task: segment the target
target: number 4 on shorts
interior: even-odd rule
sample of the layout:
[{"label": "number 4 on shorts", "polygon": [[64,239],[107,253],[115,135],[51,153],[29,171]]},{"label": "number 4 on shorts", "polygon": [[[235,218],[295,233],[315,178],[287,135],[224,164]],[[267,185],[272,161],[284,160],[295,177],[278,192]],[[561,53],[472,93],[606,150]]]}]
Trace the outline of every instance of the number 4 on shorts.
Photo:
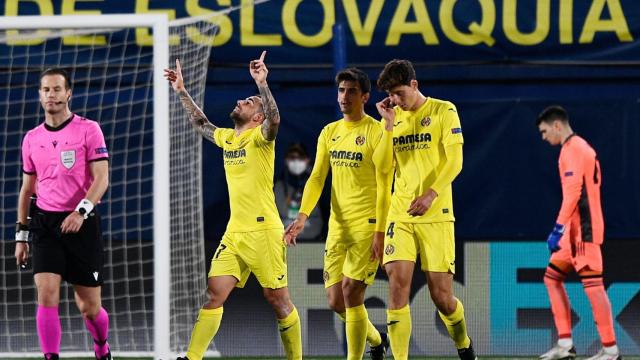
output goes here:
[{"label": "number 4 on shorts", "polygon": [[387,228],[386,236],[390,237],[388,238],[393,238],[394,234],[394,227],[395,223],[393,222],[392,221],[389,225],[388,230]]}]

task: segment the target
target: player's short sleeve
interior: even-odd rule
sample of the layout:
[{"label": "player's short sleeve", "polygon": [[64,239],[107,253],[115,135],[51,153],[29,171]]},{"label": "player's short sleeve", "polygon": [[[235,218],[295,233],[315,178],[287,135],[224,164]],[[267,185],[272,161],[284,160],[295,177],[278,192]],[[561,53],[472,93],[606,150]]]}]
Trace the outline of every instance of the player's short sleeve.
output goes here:
[{"label": "player's short sleeve", "polygon": [[222,128],[215,128],[213,132],[213,136],[214,142],[218,147],[223,148],[223,145],[225,140],[224,139],[228,137],[233,130],[234,129]]},{"label": "player's short sleeve", "polygon": [[89,125],[87,130],[86,139],[87,157],[87,161],[94,161],[103,159],[107,159],[109,157],[108,152],[103,134],[99,125],[96,121],[88,121]]},{"label": "player's short sleeve", "polygon": [[460,121],[456,107],[451,103],[448,102],[443,104],[443,108],[440,110],[443,112],[441,116],[443,120],[442,125],[442,142],[444,146],[455,144],[460,144],[464,143]]},{"label": "player's short sleeve", "polygon": [[27,133],[23,139],[21,151],[22,155],[22,162],[23,172],[31,175],[36,173],[36,169],[30,155],[30,146],[29,133]]},{"label": "player's short sleeve", "polygon": [[270,140],[265,139],[262,130],[262,126],[259,126],[251,130],[252,132],[251,137],[254,142],[257,146],[264,146],[264,145],[272,143],[276,139]]}]

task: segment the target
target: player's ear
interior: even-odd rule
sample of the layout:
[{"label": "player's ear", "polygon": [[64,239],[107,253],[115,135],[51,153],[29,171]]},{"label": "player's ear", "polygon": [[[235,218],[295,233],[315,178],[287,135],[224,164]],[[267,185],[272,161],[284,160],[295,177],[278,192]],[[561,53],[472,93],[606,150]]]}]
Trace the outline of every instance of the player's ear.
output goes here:
[{"label": "player's ear", "polygon": [[253,121],[255,121],[261,124],[264,122],[265,118],[265,117],[264,113],[260,112],[257,112],[253,117]]},{"label": "player's ear", "polygon": [[367,101],[368,101],[370,97],[370,93],[367,93],[362,95],[363,103],[367,103]]},{"label": "player's ear", "polygon": [[415,90],[419,89],[418,88],[418,81],[415,79],[414,79],[410,81],[410,86]]}]

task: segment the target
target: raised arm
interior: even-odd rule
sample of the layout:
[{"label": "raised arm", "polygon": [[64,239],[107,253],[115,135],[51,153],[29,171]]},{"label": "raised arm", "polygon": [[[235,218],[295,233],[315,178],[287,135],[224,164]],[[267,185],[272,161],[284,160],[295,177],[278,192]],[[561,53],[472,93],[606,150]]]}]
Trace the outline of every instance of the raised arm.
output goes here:
[{"label": "raised arm", "polygon": [[185,88],[179,60],[176,59],[176,70],[168,69],[164,69],[164,76],[171,84],[173,89],[177,93],[184,108],[188,113],[190,122],[197,132],[201,134],[206,139],[215,143],[213,135],[214,131],[217,127],[210,122],[209,121],[204,113],[192,98]]},{"label": "raised arm", "polygon": [[270,141],[275,140],[280,122],[280,116],[276,102],[267,84],[267,78],[268,70],[264,62],[266,51],[263,51],[259,59],[250,62],[249,70],[251,75],[255,81],[260,93],[265,119],[261,128],[263,136],[266,140]]}]

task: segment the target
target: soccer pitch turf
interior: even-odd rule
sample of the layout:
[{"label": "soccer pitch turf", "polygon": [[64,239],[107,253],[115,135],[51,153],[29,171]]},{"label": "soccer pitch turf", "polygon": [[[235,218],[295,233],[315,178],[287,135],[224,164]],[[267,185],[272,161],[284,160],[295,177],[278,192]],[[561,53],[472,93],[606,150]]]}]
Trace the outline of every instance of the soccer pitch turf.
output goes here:
[{"label": "soccer pitch turf", "polygon": [[[537,356],[497,356],[491,357],[479,356],[478,360],[512,360],[537,359]],[[260,357],[230,357],[225,359],[238,360],[281,360],[285,358]],[[410,357],[410,359],[417,360],[438,360],[459,359],[455,356],[451,357],[434,356],[432,357]],[[304,357],[305,360],[344,360],[346,357]],[[133,360],[150,360],[153,358],[121,358],[114,355],[114,359]],[[624,360],[640,360],[640,356],[624,356]],[[69,360],[93,360],[96,358],[65,358]],[[206,358],[206,360],[219,360],[223,358]],[[575,359],[585,359],[589,356],[580,356]],[[394,358],[390,357],[387,359],[391,360]],[[27,359],[35,359],[33,358],[24,358]]]},{"label": "soccer pitch turf", "polygon": [[[478,359],[481,360],[511,360],[538,359],[538,356],[521,357],[505,356],[491,357],[479,356]],[[457,356],[448,357],[436,356],[431,357],[410,357],[410,359],[415,360],[441,360],[458,359]],[[304,357],[303,360],[344,360],[346,356],[344,357]],[[235,360],[282,360],[282,358],[266,358],[255,357],[251,358],[229,358]],[[640,360],[640,357],[634,357],[624,356],[624,360]],[[580,356],[575,359],[585,359],[589,357],[587,356],[582,357]],[[390,357],[387,359],[391,360],[394,358]],[[366,357],[362,359],[368,359]],[[213,360],[213,358],[207,360]]]}]

